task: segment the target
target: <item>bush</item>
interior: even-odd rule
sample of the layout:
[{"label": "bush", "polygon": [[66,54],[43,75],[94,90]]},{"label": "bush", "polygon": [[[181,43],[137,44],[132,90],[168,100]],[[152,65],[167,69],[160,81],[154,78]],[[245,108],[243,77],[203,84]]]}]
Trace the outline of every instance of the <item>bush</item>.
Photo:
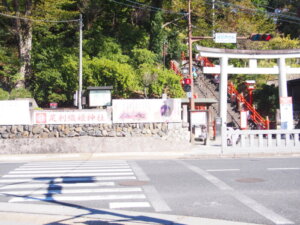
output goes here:
[{"label": "bush", "polygon": [[16,88],[18,89],[14,89],[11,91],[9,99],[13,99],[12,100],[14,99],[21,98],[31,98],[32,96],[30,91],[24,88]]},{"label": "bush", "polygon": [[48,97],[49,104],[51,102],[57,102],[55,103],[61,102],[65,102],[67,99],[65,95],[63,94],[51,93]]},{"label": "bush", "polygon": [[9,93],[8,92],[3,90],[3,89],[0,88],[0,100],[8,100],[9,98]]}]

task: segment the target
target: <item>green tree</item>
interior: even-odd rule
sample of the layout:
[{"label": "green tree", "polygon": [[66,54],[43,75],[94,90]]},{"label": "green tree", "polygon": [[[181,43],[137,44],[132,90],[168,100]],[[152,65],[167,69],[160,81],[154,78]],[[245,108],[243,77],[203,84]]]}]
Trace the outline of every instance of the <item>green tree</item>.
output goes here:
[{"label": "green tree", "polygon": [[274,122],[276,114],[276,109],[280,108],[279,107],[279,95],[278,88],[273,85],[271,85],[263,84],[257,88],[254,93],[254,105],[256,105],[258,110],[264,117],[269,116],[270,120]]},{"label": "green tree", "polygon": [[136,48],[131,51],[131,59],[130,61],[132,65],[136,68],[137,68],[141,67],[139,66],[145,64],[149,65],[153,65],[156,63],[157,55],[153,52],[147,49],[138,49]]},{"label": "green tree", "polygon": [[137,78],[137,76],[132,66],[126,63],[120,63],[109,59],[103,58],[96,58],[91,59],[85,58],[84,62],[85,66],[84,69],[85,73],[84,80],[84,86],[113,86],[112,94],[116,97],[130,97],[135,91],[139,89]]},{"label": "green tree", "polygon": [[145,97],[161,97],[163,93],[167,94],[170,97],[175,98],[179,98],[184,96],[184,93],[180,83],[181,77],[174,73],[174,71],[163,69],[162,68],[157,66],[155,67],[148,64],[142,64],[138,70],[139,78]]},{"label": "green tree", "polygon": [[163,22],[162,14],[160,11],[153,13],[151,20],[151,26],[150,33],[149,48],[150,50],[157,54],[158,60],[161,60],[162,58],[162,52],[164,41],[164,33],[162,28]]},{"label": "green tree", "polygon": [[33,33],[33,18],[52,19],[58,19],[63,18],[70,15],[71,12],[63,13],[67,11],[62,9],[75,2],[72,0],[63,0],[59,1],[51,0],[21,0],[7,1],[5,0],[0,3],[0,7],[5,13],[15,17],[6,17],[4,22],[0,24],[15,37],[15,41],[18,45],[20,66],[19,72],[20,76],[16,84],[16,88],[24,88],[28,79],[32,77],[31,56]]},{"label": "green tree", "polygon": [[14,88],[16,83],[19,79],[19,65],[17,53],[15,48],[11,47],[4,47],[0,46],[0,87],[4,88],[4,89],[9,91],[13,88]]}]

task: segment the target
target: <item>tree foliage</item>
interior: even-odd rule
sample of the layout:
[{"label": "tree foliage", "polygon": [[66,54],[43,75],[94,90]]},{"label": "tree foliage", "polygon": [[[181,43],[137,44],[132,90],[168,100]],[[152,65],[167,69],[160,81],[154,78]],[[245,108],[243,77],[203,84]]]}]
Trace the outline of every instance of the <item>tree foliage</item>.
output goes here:
[{"label": "tree foliage", "polygon": [[[48,105],[49,101],[56,101],[64,105],[71,105],[73,101],[73,95],[78,88],[78,54],[79,38],[77,21],[58,23],[50,23],[45,20],[64,21],[78,19],[80,12],[83,16],[84,25],[83,36],[83,87],[113,85],[113,96],[122,98],[138,97],[160,97],[165,92],[171,97],[180,97],[184,96],[180,82],[180,77],[168,69],[168,62],[173,59],[179,60],[182,51],[187,51],[186,39],[187,33],[187,0],[144,0],[130,1],[118,0],[114,1],[104,0],[7,0],[0,2],[0,12],[8,15],[33,19],[37,21],[19,19],[0,16],[0,88],[9,93],[20,83],[24,82],[39,104]],[[276,49],[299,48],[299,25],[280,20],[280,14],[278,18],[267,16],[276,8],[285,9],[285,14],[298,12],[299,5],[296,1],[254,0],[244,0],[215,1],[214,18],[211,1],[192,1],[192,11],[193,35],[211,36],[213,31],[218,32],[237,32],[238,36],[247,36],[253,33],[271,33],[276,37],[268,42],[256,42],[246,41],[238,44],[238,48],[249,49]],[[197,43],[209,47],[218,47],[237,48],[234,44],[223,45],[215,43],[211,40],[204,40]],[[237,76],[232,78],[242,83],[245,77]],[[272,65],[273,61],[261,61],[260,64]],[[297,61],[291,59],[288,64],[297,66]],[[258,81],[262,83],[266,82],[266,78],[257,77]],[[234,61],[237,65],[245,62]],[[294,16],[298,14],[288,14]]]}]

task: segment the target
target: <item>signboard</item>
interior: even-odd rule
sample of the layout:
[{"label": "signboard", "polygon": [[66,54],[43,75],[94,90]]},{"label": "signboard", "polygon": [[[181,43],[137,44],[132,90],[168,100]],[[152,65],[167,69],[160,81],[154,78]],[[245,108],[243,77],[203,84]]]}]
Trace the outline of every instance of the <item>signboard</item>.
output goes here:
[{"label": "signboard", "polygon": [[281,129],[292,130],[293,128],[293,110],[292,97],[280,97],[280,114],[281,120],[280,118],[281,124]]},{"label": "signboard", "polygon": [[206,111],[191,111],[191,124],[194,125],[203,125],[207,126],[208,120],[207,116],[208,112]]},{"label": "signboard", "polygon": [[143,123],[164,122],[181,122],[181,99],[124,99],[122,100],[113,100],[113,123]]},{"label": "signboard", "polygon": [[111,90],[90,90],[89,95],[89,105],[90,107],[105,106],[110,106],[111,104]]},{"label": "signboard", "polygon": [[214,41],[217,43],[236,43],[236,33],[215,33]]},{"label": "signboard", "polygon": [[0,101],[0,125],[26,125],[31,124],[30,110],[29,107],[29,100],[7,100],[3,101]]},{"label": "signboard", "polygon": [[110,113],[106,110],[86,110],[66,111],[62,111],[54,110],[56,111],[46,110],[38,110],[33,112],[33,124],[99,124],[103,123],[108,124],[112,123]]}]

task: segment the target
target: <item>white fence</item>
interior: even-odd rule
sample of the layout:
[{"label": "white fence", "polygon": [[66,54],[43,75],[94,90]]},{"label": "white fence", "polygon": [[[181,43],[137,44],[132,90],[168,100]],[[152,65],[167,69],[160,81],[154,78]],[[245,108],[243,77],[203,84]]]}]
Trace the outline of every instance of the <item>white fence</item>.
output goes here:
[{"label": "white fence", "polygon": [[288,152],[293,152],[297,151],[300,152],[300,129],[293,130],[227,130],[227,147],[225,148],[232,149],[251,149],[252,152],[263,150],[279,149]]}]

